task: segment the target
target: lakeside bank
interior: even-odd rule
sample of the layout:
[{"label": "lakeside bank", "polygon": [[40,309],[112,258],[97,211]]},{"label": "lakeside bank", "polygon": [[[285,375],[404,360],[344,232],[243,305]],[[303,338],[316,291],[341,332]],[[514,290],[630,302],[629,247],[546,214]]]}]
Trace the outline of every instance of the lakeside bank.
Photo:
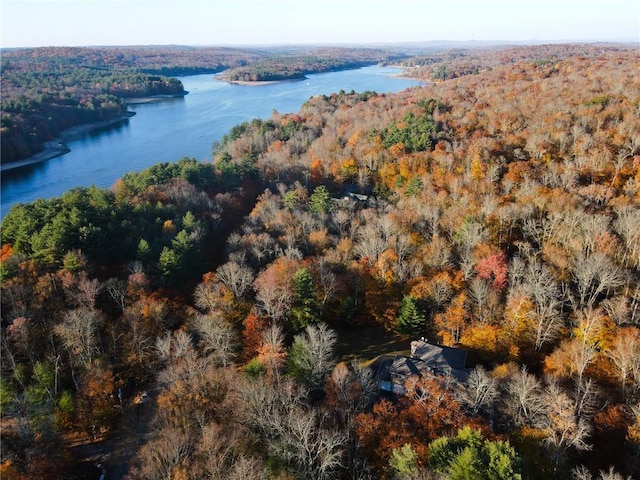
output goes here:
[{"label": "lakeside bank", "polygon": [[45,143],[42,151],[24,159],[0,165],[0,172],[2,172],[25,166],[40,163],[52,159],[70,152],[72,150],[67,146],[67,142],[76,140],[93,131],[123,122],[134,116],[136,112],[129,112],[112,119],[75,126],[65,131],[58,137]]},{"label": "lakeside bank", "polygon": [[[134,116],[135,112],[127,111],[126,113],[112,119],[84,124],[76,126],[64,131],[60,136],[44,143],[43,150],[24,159],[0,165],[0,172],[6,171],[43,162],[69,153],[72,150],[67,146],[67,142],[77,140],[94,131],[123,122]],[[185,91],[177,94],[162,94],[125,99],[127,105],[136,105],[157,102],[172,98],[177,98],[186,96],[189,92]]]}]

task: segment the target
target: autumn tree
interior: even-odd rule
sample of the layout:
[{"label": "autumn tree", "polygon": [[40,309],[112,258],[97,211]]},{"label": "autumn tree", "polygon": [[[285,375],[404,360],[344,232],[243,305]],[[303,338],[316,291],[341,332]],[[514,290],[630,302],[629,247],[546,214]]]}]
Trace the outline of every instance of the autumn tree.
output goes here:
[{"label": "autumn tree", "polygon": [[567,452],[571,449],[582,450],[591,450],[592,446],[587,442],[591,432],[590,426],[586,420],[576,416],[575,404],[567,394],[561,390],[557,384],[553,382],[547,386],[544,396],[545,414],[539,417],[537,426],[542,429],[545,435],[544,442],[548,447],[551,455],[552,461],[556,469],[561,466],[562,461],[566,459]]},{"label": "autumn tree", "polygon": [[268,323],[265,319],[257,316],[252,310],[243,321],[242,342],[242,352],[241,359],[246,361],[255,357],[262,343],[261,337],[263,332],[268,325]]},{"label": "autumn tree", "polygon": [[270,457],[284,465],[291,468],[302,478],[333,478],[342,466],[343,446],[346,440],[344,433],[328,425],[328,417],[318,409],[305,408],[306,391],[300,388],[287,378],[275,383],[263,376],[238,383],[238,407],[245,423],[261,440]]},{"label": "autumn tree", "polygon": [[574,308],[592,308],[601,295],[615,289],[624,284],[624,273],[609,257],[599,252],[588,255],[581,256],[576,259],[572,272],[577,292],[577,298],[573,299]]},{"label": "autumn tree", "polygon": [[194,293],[194,302],[197,307],[208,314],[218,313],[222,312],[226,313],[230,311],[234,305],[233,296],[232,292],[227,288],[223,282],[217,280],[214,275],[207,278],[196,286]]},{"label": "autumn tree", "polygon": [[326,377],[335,363],[333,351],[337,340],[336,334],[323,323],[316,325],[308,325],[300,335],[296,335],[288,355],[288,371],[296,379],[312,388],[318,388],[323,385]]},{"label": "autumn tree", "polygon": [[389,460],[394,449],[400,448],[405,444],[412,444],[416,449],[416,434],[410,434],[402,423],[398,409],[390,400],[382,399],[375,403],[370,412],[358,414],[356,418],[356,431],[360,448],[379,472],[383,472],[387,469]]},{"label": "autumn tree", "polygon": [[112,371],[107,367],[99,365],[89,367],[82,377],[80,389],[77,395],[78,410],[77,415],[78,423],[84,431],[94,439],[109,431],[115,424],[118,413],[116,394],[116,382]]},{"label": "autumn tree", "polygon": [[72,362],[76,365],[85,365],[98,355],[101,349],[99,329],[103,321],[103,315],[98,311],[93,309],[83,308],[79,308],[65,313],[63,321],[54,327],[54,331],[61,340],[70,355]]},{"label": "autumn tree", "polygon": [[128,286],[127,281],[115,278],[111,278],[106,281],[104,286],[112,300],[117,304],[120,309],[120,313],[124,313],[127,301],[127,294]]},{"label": "autumn tree", "polygon": [[261,344],[258,350],[258,360],[267,368],[267,372],[273,376],[277,376],[284,366],[287,359],[287,352],[285,346],[285,335],[282,327],[276,323],[272,323],[264,329],[261,334]]},{"label": "autumn tree", "polygon": [[505,395],[503,398],[503,412],[513,424],[520,427],[525,426],[532,426],[538,424],[540,417],[544,415],[544,409],[545,405],[543,395],[543,388],[538,379],[532,374],[528,372],[525,365],[508,377],[503,387],[505,391]]},{"label": "autumn tree", "polygon": [[319,316],[321,319],[327,307],[334,298],[338,290],[338,280],[336,274],[332,271],[328,262],[324,258],[320,258],[315,267],[316,276],[318,280],[319,298],[318,304]]},{"label": "autumn tree", "polygon": [[604,318],[600,309],[589,309],[576,312],[575,319],[575,325],[572,338],[563,341],[555,351],[544,360],[547,370],[561,376],[575,376],[577,391],[581,391],[585,381],[585,374],[588,368],[596,359],[599,354],[599,345],[605,338]]},{"label": "autumn tree", "polygon": [[257,305],[265,315],[276,321],[280,321],[284,319],[290,307],[293,297],[293,286],[292,279],[295,272],[299,270],[297,261],[284,257],[280,257],[271,264],[258,275],[254,283],[254,288],[256,292]]},{"label": "autumn tree", "polygon": [[640,264],[640,235],[636,226],[640,223],[640,212],[635,208],[627,206],[616,209],[617,216],[613,223],[614,228],[621,236],[625,244],[624,254],[622,260],[622,265],[631,266]]},{"label": "autumn tree", "polygon": [[563,308],[565,302],[560,285],[549,268],[537,260],[529,261],[516,289],[533,300],[534,309],[528,312],[527,316],[531,322],[532,335],[535,348],[538,352],[546,344],[558,338],[562,332],[564,327]]},{"label": "autumn tree", "polygon": [[488,280],[492,280],[492,284],[493,288],[499,291],[505,288],[508,280],[508,267],[506,255],[502,253],[487,256],[478,262],[475,267],[479,277]]},{"label": "autumn tree", "polygon": [[216,272],[217,276],[234,295],[237,300],[241,300],[252,285],[254,281],[254,275],[252,270],[246,265],[234,261],[230,261],[217,268]]},{"label": "autumn tree", "polygon": [[463,332],[468,325],[468,308],[466,304],[466,293],[462,292],[454,297],[444,312],[436,314],[434,321],[435,325],[439,328],[438,334],[442,339],[444,345],[453,345],[459,343]]},{"label": "autumn tree", "polygon": [[629,397],[633,399],[640,389],[640,331],[634,327],[620,328],[612,344],[605,352],[613,367],[613,371],[620,383],[623,398]]},{"label": "autumn tree", "polygon": [[632,414],[632,423],[628,426],[626,434],[626,439],[631,445],[636,459],[640,457],[640,402],[631,406],[631,410]]},{"label": "autumn tree", "polygon": [[72,305],[77,307],[89,309],[94,309],[97,296],[103,290],[103,285],[96,279],[89,279],[84,271],[78,273],[74,275],[68,275],[68,272],[63,271],[59,272],[66,295]]},{"label": "autumn tree", "polygon": [[[631,477],[625,477],[621,474],[617,472],[613,466],[610,466],[608,471],[600,470],[598,475],[595,480],[631,480]],[[583,465],[580,465],[571,470],[571,480],[594,480],[593,476],[589,470]]]},{"label": "autumn tree", "polygon": [[326,404],[334,413],[342,425],[353,427],[356,415],[364,411],[369,405],[377,392],[377,383],[371,369],[359,366],[355,361],[349,367],[342,361],[335,366],[324,387],[326,394]]},{"label": "autumn tree", "polygon": [[401,399],[403,420],[411,424],[416,428],[422,431],[427,438],[431,439],[459,428],[467,419],[463,412],[459,402],[455,398],[447,383],[447,378],[425,376],[423,377],[410,377],[405,384],[406,390],[405,396]]},{"label": "autumn tree", "polygon": [[217,365],[228,366],[237,353],[237,342],[236,333],[233,327],[226,320],[214,315],[197,315],[192,322],[192,327],[197,335],[199,347],[204,355],[211,359]]},{"label": "autumn tree", "polygon": [[22,316],[12,319],[12,321],[2,333],[2,344],[5,362],[9,362],[14,371],[18,366],[16,359],[17,355],[28,359],[33,366],[37,361],[36,351],[35,346],[37,342],[35,323],[32,319]]},{"label": "autumn tree", "polygon": [[469,376],[459,394],[461,403],[469,412],[473,417],[482,412],[485,416],[493,415],[494,405],[498,398],[499,393],[497,380],[480,365],[470,371]]},{"label": "autumn tree", "polygon": [[194,442],[189,433],[176,428],[163,428],[156,437],[148,443],[144,445],[140,452],[138,460],[141,464],[138,470],[133,470],[133,478],[170,478],[176,476],[184,475],[187,470],[188,460],[194,447]]}]

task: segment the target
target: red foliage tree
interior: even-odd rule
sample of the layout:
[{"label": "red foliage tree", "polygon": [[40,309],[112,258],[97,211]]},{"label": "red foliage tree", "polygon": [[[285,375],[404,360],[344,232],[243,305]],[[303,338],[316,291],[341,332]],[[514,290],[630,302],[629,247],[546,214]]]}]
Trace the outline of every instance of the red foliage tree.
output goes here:
[{"label": "red foliage tree", "polygon": [[487,280],[491,279],[493,280],[492,284],[493,288],[499,291],[503,290],[506,286],[508,278],[508,265],[506,256],[503,252],[497,254],[489,255],[478,262],[475,267],[479,277]]},{"label": "red foliage tree", "polygon": [[248,361],[257,356],[263,342],[262,339],[262,335],[268,324],[267,319],[257,316],[252,310],[243,322],[243,344],[242,361]]},{"label": "red foliage tree", "polygon": [[356,417],[356,433],[365,453],[382,474],[386,468],[393,449],[402,447],[406,443],[411,444],[418,457],[426,458],[428,443],[441,436],[453,434],[464,425],[471,424],[477,427],[483,427],[480,423],[467,417],[451,391],[446,384],[447,379],[429,376],[421,377],[410,377],[406,383],[406,394],[400,398],[396,405],[384,399],[376,403],[370,413],[361,414]]}]

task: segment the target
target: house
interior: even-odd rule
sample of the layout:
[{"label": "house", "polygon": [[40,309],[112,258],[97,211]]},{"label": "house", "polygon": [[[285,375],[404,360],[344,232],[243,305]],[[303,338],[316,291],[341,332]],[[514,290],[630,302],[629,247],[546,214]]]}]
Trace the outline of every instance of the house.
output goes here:
[{"label": "house", "polygon": [[422,376],[427,375],[449,375],[460,383],[466,382],[470,371],[465,368],[466,356],[465,350],[430,343],[424,338],[411,342],[411,356],[398,355],[388,358],[380,364],[378,371],[378,384],[380,390],[400,394],[405,392],[405,384],[408,378],[414,375]]}]

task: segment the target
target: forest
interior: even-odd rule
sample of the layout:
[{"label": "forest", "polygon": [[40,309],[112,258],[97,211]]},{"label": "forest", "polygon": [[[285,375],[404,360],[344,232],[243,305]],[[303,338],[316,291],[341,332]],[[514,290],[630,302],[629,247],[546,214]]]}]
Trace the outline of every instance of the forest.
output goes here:
[{"label": "forest", "polygon": [[182,83],[172,76],[229,71],[219,78],[229,80],[280,80],[290,78],[303,78],[305,74],[357,67],[402,58],[402,54],[388,51],[360,48],[304,48],[300,47],[253,49],[215,47],[150,46],[146,47],[104,47],[96,48],[64,47],[48,47],[29,49],[7,49],[2,51],[0,132],[2,136],[1,161],[7,163],[24,159],[43,150],[45,142],[58,138],[67,129],[80,125],[122,118],[127,114],[126,99],[159,95],[186,95]]},{"label": "forest", "polygon": [[[297,113],[277,113],[237,125],[216,145],[210,163],[184,158],[123,176],[109,189],[75,188],[56,198],[15,205],[2,220],[0,262],[2,367],[0,381],[2,436],[0,475],[7,479],[95,479],[100,470],[74,444],[112,445],[131,440],[127,452],[102,459],[103,466],[126,465],[125,479],[526,479],[621,480],[640,477],[640,92],[635,46],[581,44],[456,51],[422,62],[411,60],[411,72],[433,82],[395,94],[344,91],[310,98]],[[467,380],[432,374],[409,377],[402,394],[380,393],[375,367],[383,354],[408,354],[410,341],[420,338],[466,351]]]},{"label": "forest", "polygon": [[357,68],[374,64],[392,62],[407,57],[407,54],[378,49],[369,49],[335,48],[318,48],[309,52],[305,51],[284,52],[244,66],[231,68],[221,74],[220,78],[230,81],[274,81],[298,79],[303,79],[308,74]]}]

